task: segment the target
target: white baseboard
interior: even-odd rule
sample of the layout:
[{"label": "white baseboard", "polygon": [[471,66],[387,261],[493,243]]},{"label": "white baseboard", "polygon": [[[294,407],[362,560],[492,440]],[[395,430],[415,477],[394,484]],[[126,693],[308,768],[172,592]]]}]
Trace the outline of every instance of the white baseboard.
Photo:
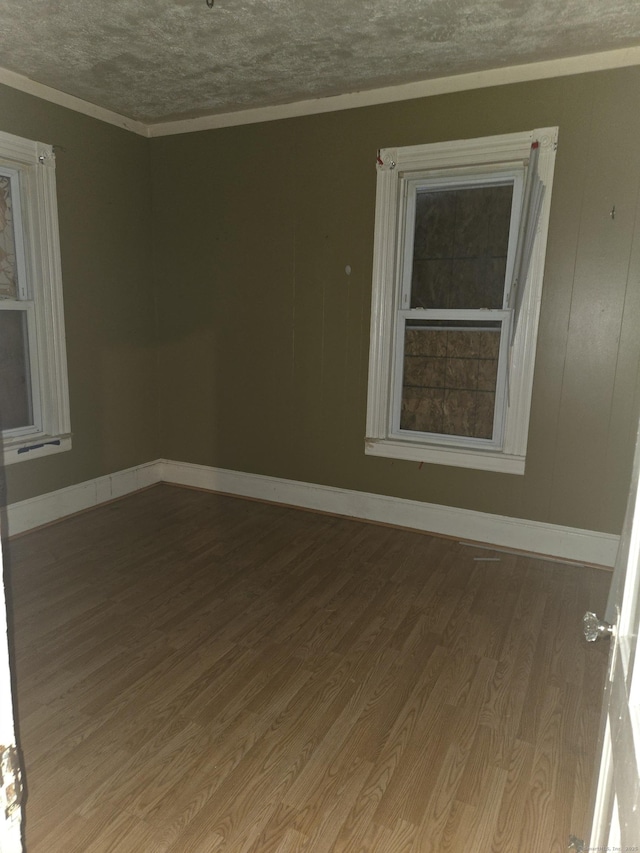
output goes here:
[{"label": "white baseboard", "polygon": [[42,495],[8,505],[3,520],[3,532],[10,536],[21,533],[136,491],[159,482],[160,465],[154,461]]},{"label": "white baseboard", "polygon": [[496,515],[387,496],[191,464],[160,460],[160,480],[165,482],[302,507],[370,521],[381,522],[514,550],[523,551],[566,560],[603,566],[614,566],[619,537],[610,534]]},{"label": "white baseboard", "polygon": [[365,520],[391,524],[512,550],[522,551],[575,562],[607,566],[614,566],[619,537],[611,534],[532,521],[345,489],[168,460],[158,460],[11,505],[6,510],[8,534],[15,535],[157,483],[163,482],[295,506]]}]

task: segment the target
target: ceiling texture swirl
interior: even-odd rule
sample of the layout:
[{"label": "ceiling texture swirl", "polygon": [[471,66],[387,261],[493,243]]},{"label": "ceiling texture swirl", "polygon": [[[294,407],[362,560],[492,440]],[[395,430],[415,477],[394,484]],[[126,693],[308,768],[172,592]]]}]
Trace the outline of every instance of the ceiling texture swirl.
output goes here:
[{"label": "ceiling texture swirl", "polygon": [[212,9],[205,0],[105,0],[0,0],[0,67],[140,122],[153,123],[272,106],[485,70],[638,46],[640,42],[640,3],[636,0],[433,0],[215,0]]}]

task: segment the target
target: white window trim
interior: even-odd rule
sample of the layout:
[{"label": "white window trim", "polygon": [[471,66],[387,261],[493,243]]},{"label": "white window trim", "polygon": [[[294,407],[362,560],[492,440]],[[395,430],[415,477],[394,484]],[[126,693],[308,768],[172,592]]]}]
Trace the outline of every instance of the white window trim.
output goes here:
[{"label": "white window trim", "polygon": [[9,464],[71,449],[71,436],[62,283],[55,175],[55,158],[52,146],[0,132],[0,165],[19,171],[23,236],[29,295],[34,304],[35,343],[30,340],[30,351],[38,361],[33,391],[40,398],[34,401],[34,409],[40,413],[40,424],[32,430],[8,430],[3,433],[3,464]]},{"label": "white window trim", "polygon": [[[365,454],[517,474],[524,474],[538,327],[558,131],[557,126],[520,133],[384,150],[379,152],[375,218],[372,308]],[[502,449],[485,449],[448,446],[444,443],[400,438],[393,435],[392,399],[396,321],[401,290],[403,217],[401,197],[405,180],[424,174],[454,175],[463,167],[481,172],[488,168],[528,162],[532,143],[539,142],[538,172],[546,188],[544,195],[521,308],[522,318],[517,326],[509,357],[509,393],[507,402]]]}]

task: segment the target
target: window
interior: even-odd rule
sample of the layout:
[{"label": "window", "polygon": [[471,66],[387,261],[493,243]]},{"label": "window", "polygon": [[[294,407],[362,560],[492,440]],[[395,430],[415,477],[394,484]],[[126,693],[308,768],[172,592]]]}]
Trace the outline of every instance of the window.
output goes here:
[{"label": "window", "polygon": [[55,184],[55,162],[52,147],[0,132],[0,420],[5,464],[69,449],[71,445],[57,212]]},{"label": "window", "polygon": [[378,166],[366,452],[373,455],[524,474],[536,342],[558,128],[545,128],[525,133],[383,150],[378,154]]}]

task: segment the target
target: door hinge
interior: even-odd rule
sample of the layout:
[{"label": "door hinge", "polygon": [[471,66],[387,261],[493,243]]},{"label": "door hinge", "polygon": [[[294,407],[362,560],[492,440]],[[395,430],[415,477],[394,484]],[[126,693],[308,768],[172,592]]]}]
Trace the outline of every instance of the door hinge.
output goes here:
[{"label": "door hinge", "polygon": [[4,809],[5,818],[10,819],[21,805],[23,791],[22,776],[18,752],[15,744],[8,747],[0,746],[0,775],[1,797],[0,808]]},{"label": "door hinge", "polygon": [[570,834],[569,839],[569,843],[568,850],[572,850],[576,853],[584,853],[585,849],[585,842],[582,840]]}]

